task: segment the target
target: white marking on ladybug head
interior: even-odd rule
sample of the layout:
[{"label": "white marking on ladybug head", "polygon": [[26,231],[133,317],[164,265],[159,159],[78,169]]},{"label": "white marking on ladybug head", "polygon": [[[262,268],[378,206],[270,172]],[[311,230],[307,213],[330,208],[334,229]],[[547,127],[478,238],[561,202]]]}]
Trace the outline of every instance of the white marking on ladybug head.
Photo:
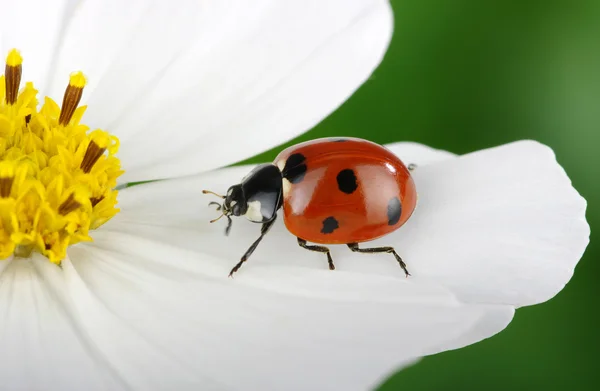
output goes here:
[{"label": "white marking on ladybug head", "polygon": [[256,200],[255,201],[251,201],[247,203],[247,210],[245,215],[250,221],[257,222],[262,222],[263,220],[263,216],[261,212],[261,205],[260,201]]},{"label": "white marking on ladybug head", "polygon": [[283,192],[283,197],[285,200],[288,196],[290,192],[292,184],[291,183],[288,179],[284,178],[283,178],[282,182]]}]

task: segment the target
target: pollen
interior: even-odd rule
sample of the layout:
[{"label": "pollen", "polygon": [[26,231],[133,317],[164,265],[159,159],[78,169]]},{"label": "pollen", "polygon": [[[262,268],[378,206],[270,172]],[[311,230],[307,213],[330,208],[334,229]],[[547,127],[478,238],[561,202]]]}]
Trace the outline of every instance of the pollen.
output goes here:
[{"label": "pollen", "polygon": [[92,130],[81,122],[86,106],[79,106],[87,80],[81,71],[71,74],[60,106],[47,96],[38,111],[37,91],[29,81],[20,89],[23,59],[18,51],[14,49],[7,55],[4,75],[0,76],[0,260],[12,257],[29,257],[33,251],[43,254],[52,262],[58,264],[64,259],[68,246],[91,240],[90,231],[98,228],[117,214],[117,179],[123,172],[116,154],[119,147],[119,141],[116,137],[101,129]]}]

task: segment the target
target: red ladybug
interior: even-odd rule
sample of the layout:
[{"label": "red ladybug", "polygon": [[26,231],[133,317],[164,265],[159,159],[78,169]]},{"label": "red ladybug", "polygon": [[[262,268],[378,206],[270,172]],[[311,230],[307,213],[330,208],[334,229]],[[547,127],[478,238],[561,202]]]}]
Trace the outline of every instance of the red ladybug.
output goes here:
[{"label": "red ladybug", "polygon": [[202,192],[214,194],[224,199],[223,205],[212,202],[228,220],[226,235],[231,227],[231,216],[244,216],[251,221],[262,224],[260,237],[255,241],[231,271],[229,276],[236,272],[249,257],[276,220],[278,210],[282,207],[286,228],[297,237],[298,244],[305,249],[326,254],[330,271],[335,269],[329,248],[318,245],[308,245],[307,242],[322,244],[346,244],[353,252],[370,253],[392,253],[408,277],[406,265],[392,247],[359,248],[359,243],[374,240],[396,230],[406,222],[415,209],[417,197],[415,186],[408,167],[394,154],[384,147],[366,140],[354,138],[324,138],[298,144],[282,151],[272,163],[258,165],[238,184],[231,186],[224,197],[207,190]]}]

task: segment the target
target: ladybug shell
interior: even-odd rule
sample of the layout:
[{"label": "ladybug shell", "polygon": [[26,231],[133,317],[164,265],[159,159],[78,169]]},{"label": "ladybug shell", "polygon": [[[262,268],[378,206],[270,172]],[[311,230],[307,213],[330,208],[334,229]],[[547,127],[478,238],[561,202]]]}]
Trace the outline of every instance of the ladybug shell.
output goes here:
[{"label": "ladybug shell", "polygon": [[355,138],[325,138],[297,144],[281,152],[274,161],[283,174],[283,208],[285,225],[290,232],[298,237],[311,242],[323,244],[335,244],[358,243],[373,240],[396,230],[406,222],[415,209],[417,197],[415,186],[409,171],[402,161],[390,151],[384,147],[369,141]]}]

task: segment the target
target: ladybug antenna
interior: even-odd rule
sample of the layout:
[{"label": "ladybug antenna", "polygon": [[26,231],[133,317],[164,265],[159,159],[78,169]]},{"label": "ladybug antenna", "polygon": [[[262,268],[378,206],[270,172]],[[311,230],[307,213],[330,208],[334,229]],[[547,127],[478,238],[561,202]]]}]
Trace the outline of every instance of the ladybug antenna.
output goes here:
[{"label": "ladybug antenna", "polygon": [[213,223],[219,220],[224,216],[226,215],[222,214],[220,216],[215,219],[211,220],[210,219],[210,223]]},{"label": "ladybug antenna", "polygon": [[218,217],[216,219],[210,220],[210,223],[213,223],[219,220],[223,217],[225,216],[226,217],[228,221],[225,231],[225,235],[228,236],[230,232],[232,225],[232,221],[231,217],[227,214],[223,213]]},{"label": "ladybug antenna", "polygon": [[220,198],[225,199],[225,196],[223,196],[212,191],[206,190],[202,190],[202,193],[205,194],[212,194]]},{"label": "ladybug antenna", "polygon": [[[228,219],[228,222],[225,231],[225,235],[228,236],[230,232],[232,224],[232,220],[230,216],[231,211],[225,208],[225,205],[222,205],[217,202],[212,201],[208,204],[209,206],[216,205],[216,211],[222,211],[222,214],[216,218],[210,221],[211,224],[219,220],[224,216]],[[226,197],[209,190],[202,190],[202,194],[211,194],[223,199],[227,198]]]}]

